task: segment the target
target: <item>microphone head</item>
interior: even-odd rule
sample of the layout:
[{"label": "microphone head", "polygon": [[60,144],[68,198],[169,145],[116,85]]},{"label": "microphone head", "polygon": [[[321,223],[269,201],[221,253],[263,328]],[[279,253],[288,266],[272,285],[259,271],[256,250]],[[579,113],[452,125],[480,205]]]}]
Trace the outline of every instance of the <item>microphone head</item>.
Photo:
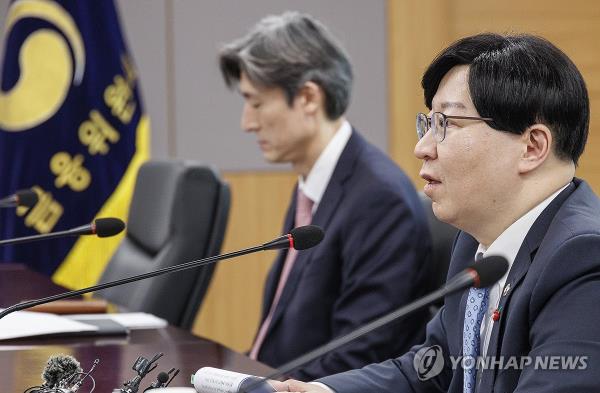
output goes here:
[{"label": "microphone head", "polygon": [[94,221],[94,233],[99,237],[110,237],[119,234],[125,227],[125,223],[121,220],[117,218],[99,218]]},{"label": "microphone head", "polygon": [[475,287],[482,288],[491,286],[503,277],[507,271],[509,266],[507,259],[501,256],[493,255],[484,258],[469,267],[474,270],[478,277],[475,281]]},{"label": "microphone head", "polygon": [[311,248],[320,243],[324,237],[324,233],[322,229],[318,226],[314,225],[308,225],[295,228],[290,231],[293,241],[293,247],[297,250],[302,250],[306,249]]},{"label": "microphone head", "polygon": [[44,382],[44,386],[51,388],[57,386],[60,381],[76,373],[80,373],[83,371],[78,361],[70,355],[58,354],[50,357],[47,362],[42,374],[42,378]]},{"label": "microphone head", "polygon": [[157,380],[161,385],[165,383],[169,380],[169,376],[166,372],[162,371],[164,372],[160,372],[157,376]]},{"label": "microphone head", "polygon": [[20,190],[15,193],[17,206],[32,207],[37,203],[39,199],[37,194],[35,191],[28,189],[23,189],[25,190]]}]

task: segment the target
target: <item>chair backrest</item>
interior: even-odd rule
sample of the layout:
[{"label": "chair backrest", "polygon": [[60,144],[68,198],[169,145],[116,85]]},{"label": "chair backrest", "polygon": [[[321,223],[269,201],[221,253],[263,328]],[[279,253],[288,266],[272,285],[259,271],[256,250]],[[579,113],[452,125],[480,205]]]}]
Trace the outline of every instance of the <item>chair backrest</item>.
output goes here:
[{"label": "chair backrest", "polygon": [[[167,161],[150,161],[140,167],[130,207],[126,236],[107,266],[100,280],[102,283],[198,259],[219,253],[225,232],[230,204],[229,188],[212,168],[188,161],[171,160]],[[99,291],[96,295],[123,306],[132,311],[145,311],[166,319],[170,324],[187,329],[191,328],[213,273],[214,265],[200,267]]]},{"label": "chair backrest", "polygon": [[433,212],[431,199],[421,192],[419,194],[422,204],[427,216],[428,224],[432,240],[432,269],[430,279],[428,283],[428,288],[433,291],[445,284],[447,276],[450,261],[453,242],[458,232],[456,228],[437,219]]}]

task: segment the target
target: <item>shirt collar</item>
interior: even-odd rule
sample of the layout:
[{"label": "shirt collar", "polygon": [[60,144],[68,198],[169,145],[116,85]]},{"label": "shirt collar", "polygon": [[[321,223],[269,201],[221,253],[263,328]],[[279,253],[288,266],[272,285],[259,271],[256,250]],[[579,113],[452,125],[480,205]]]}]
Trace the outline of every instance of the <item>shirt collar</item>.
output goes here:
[{"label": "shirt collar", "polygon": [[305,179],[299,175],[298,185],[299,189],[309,198],[313,201],[313,212],[315,211],[325,191],[340,157],[351,136],[352,130],[351,126],[347,120],[344,120],[342,124],[328,144],[321,153]]},{"label": "shirt collar", "polygon": [[505,257],[509,263],[509,267],[505,275],[499,280],[500,288],[504,287],[509,271],[513,264],[517,254],[527,234],[536,220],[543,211],[570,183],[567,184],[551,195],[520,218],[507,228],[487,249],[480,243],[476,253],[482,252],[484,256],[497,255]]}]

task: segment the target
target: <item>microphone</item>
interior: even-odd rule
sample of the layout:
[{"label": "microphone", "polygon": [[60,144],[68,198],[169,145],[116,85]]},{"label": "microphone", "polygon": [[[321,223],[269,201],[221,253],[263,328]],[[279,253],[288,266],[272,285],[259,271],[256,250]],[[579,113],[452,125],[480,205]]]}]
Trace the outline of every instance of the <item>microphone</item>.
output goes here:
[{"label": "microphone", "polygon": [[369,323],[333,340],[328,343],[309,352],[285,364],[269,375],[256,381],[244,389],[244,393],[251,391],[268,380],[277,378],[287,374],[308,363],[320,357],[397,319],[405,317],[413,312],[433,303],[449,294],[460,291],[472,286],[478,288],[489,287],[502,278],[508,269],[508,261],[503,256],[490,256],[482,259],[456,275],[447,282],[443,287]]},{"label": "microphone", "polygon": [[168,375],[170,375],[170,379],[165,383],[164,382],[163,387],[168,387],[168,386],[179,373],[180,371],[180,369],[171,368],[167,374]]},{"label": "microphone", "polygon": [[168,380],[169,380],[169,376],[170,375],[163,371],[157,375],[157,380],[153,382],[150,386],[143,391],[145,392],[154,389],[162,387],[164,387]]},{"label": "microphone", "polygon": [[152,359],[148,359],[140,355],[135,362],[132,368],[138,375],[131,380],[128,381],[123,384],[124,388],[118,389],[114,389],[114,392],[127,393],[137,393],[139,389],[139,386],[142,380],[147,374],[155,369],[159,365],[154,363],[164,355],[162,352],[155,355]]},{"label": "microphone", "polygon": [[[289,234],[262,245],[248,248],[230,253],[218,255],[156,270],[130,277],[96,285],[78,290],[71,291],[39,299],[19,303],[6,308],[0,312],[0,319],[13,312],[29,308],[54,301],[76,296],[149,278],[165,274],[198,267],[214,263],[218,261],[232,258],[256,252],[275,249],[294,248],[297,250],[303,250],[317,245],[324,238],[323,230],[317,226],[311,225],[304,227],[299,227],[291,230]],[[285,242],[280,239],[286,238]]]},{"label": "microphone", "polygon": [[67,389],[65,393],[72,393],[77,391],[82,385],[85,379],[89,377],[91,379],[95,388],[95,381],[91,374],[95,369],[99,362],[99,359],[95,359],[90,370],[86,373],[80,372],[75,374],[73,378],[69,378],[68,382],[72,383],[71,387]]},{"label": "microphone", "polygon": [[60,383],[77,374],[82,373],[82,369],[79,362],[73,357],[69,355],[58,354],[50,357],[42,373],[42,378],[44,382],[43,387],[49,389],[55,389],[59,387]]},{"label": "microphone", "polygon": [[32,190],[28,189],[18,191],[14,194],[4,198],[0,199],[0,208],[16,207],[20,206],[27,207],[33,207],[38,201],[38,197],[37,193]]},{"label": "microphone", "polygon": [[306,225],[308,226],[303,226],[292,229],[289,234],[277,238],[269,242],[263,244],[264,250],[269,250],[291,248],[298,250],[302,250],[310,248],[320,243],[324,237],[324,233],[320,227],[313,225]]},{"label": "microphone", "polygon": [[50,356],[44,369],[41,376],[44,382],[41,386],[35,386],[26,390],[26,392],[37,393],[72,393],[77,392],[86,378],[90,378],[95,387],[95,381],[91,374],[99,363],[99,359],[95,359],[92,366],[88,372],[84,373],[78,361],[73,356],[60,354]]},{"label": "microphone", "polygon": [[113,236],[121,232],[125,227],[125,223],[121,220],[117,218],[98,218],[90,224],[77,227],[68,230],[43,234],[3,240],[0,241],[0,246],[7,245],[11,245],[25,243],[35,241],[51,239],[71,236],[90,235],[96,235],[99,237],[108,237]]}]

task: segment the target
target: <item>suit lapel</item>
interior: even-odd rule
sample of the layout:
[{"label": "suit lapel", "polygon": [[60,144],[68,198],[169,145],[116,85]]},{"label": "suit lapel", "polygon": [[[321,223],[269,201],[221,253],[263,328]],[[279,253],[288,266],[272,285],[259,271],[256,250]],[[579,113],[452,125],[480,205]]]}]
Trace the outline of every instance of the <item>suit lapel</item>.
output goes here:
[{"label": "suit lapel", "polygon": [[[265,320],[272,304],[287,254],[287,249],[279,251],[266,281],[265,286],[261,321]],[[291,204],[288,209],[285,219],[282,233],[289,233],[294,225],[295,214],[297,198],[297,183],[292,194]]]},{"label": "suit lapel", "polygon": [[[358,156],[365,142],[354,130],[343,151],[316,211],[312,219],[312,224],[317,225],[324,229],[325,235],[324,243],[326,241],[328,225],[335,211],[343,198],[344,192],[344,184],[351,175]],[[307,250],[299,251],[276,308],[269,328],[269,332],[276,327],[293,295],[299,283],[303,273],[318,253],[318,246]]]},{"label": "suit lapel", "polygon": [[[527,272],[532,259],[535,255],[537,248],[531,249],[526,240],[522,245],[511,268],[505,284],[501,291],[499,302],[497,308],[500,312],[500,320],[492,322],[492,330],[487,350],[486,357],[493,359],[498,354],[500,339],[499,341],[500,332],[504,332],[506,321],[506,315],[509,311],[509,303],[513,293],[515,292],[525,276]],[[496,370],[488,369],[483,371],[481,386],[477,390],[484,391],[491,391],[491,387],[494,382]]]},{"label": "suit lapel", "polygon": [[[500,310],[499,320],[493,322],[491,335],[486,356],[493,359],[501,350],[500,346],[506,326],[507,315],[510,311],[510,299],[524,279],[531,263],[534,259],[538,249],[553,219],[564,202],[571,194],[576,186],[572,183],[560,193],[540,215],[533,224],[518,252],[514,262],[510,270],[505,284],[501,291],[499,302],[497,309]],[[485,370],[483,374],[480,391],[491,391],[493,385],[497,370]]]}]

